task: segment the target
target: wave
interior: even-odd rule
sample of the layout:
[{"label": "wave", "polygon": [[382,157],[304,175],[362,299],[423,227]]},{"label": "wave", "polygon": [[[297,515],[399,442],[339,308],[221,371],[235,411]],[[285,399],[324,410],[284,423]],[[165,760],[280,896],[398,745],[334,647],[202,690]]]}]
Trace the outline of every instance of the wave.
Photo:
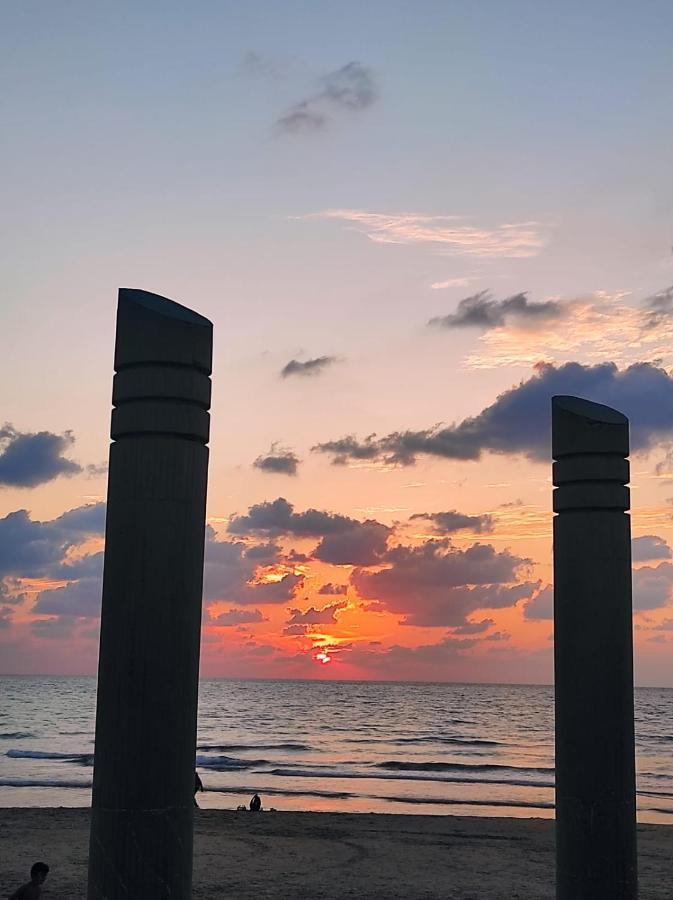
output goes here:
[{"label": "wave", "polygon": [[258,759],[243,759],[226,756],[218,756],[214,757],[204,756],[196,756],[196,763],[199,767],[222,771],[239,770],[243,770],[269,764],[268,760]]},{"label": "wave", "polygon": [[307,744],[287,742],[289,743],[229,744],[201,744],[197,745],[197,750],[226,752],[233,751],[274,750],[282,750],[298,752],[311,752],[315,749]]},{"label": "wave", "polygon": [[15,732],[0,732],[0,740],[7,740],[16,739],[16,740],[33,738],[36,736],[27,732],[22,732],[19,731]]},{"label": "wave", "polygon": [[34,750],[10,749],[5,755],[10,758],[21,759],[54,760],[75,762],[83,765],[93,765],[93,754],[89,753],[69,753],[49,751]]},{"label": "wave", "polygon": [[310,769],[303,769],[299,767],[281,767],[262,772],[263,774],[284,777],[302,777],[320,779],[328,778],[386,780],[429,781],[443,783],[501,785],[541,788],[554,788],[554,779],[541,780],[532,778],[517,777],[503,779],[494,777],[486,778],[477,775],[470,777],[469,773],[452,775],[439,773],[433,774],[415,774],[407,772],[396,774],[379,772],[357,772],[314,768]]},{"label": "wave", "polygon": [[508,746],[503,742],[484,739],[476,739],[430,735],[414,737],[403,737],[391,739],[375,738],[371,739],[359,738],[344,739],[344,743],[363,744],[408,745],[432,743],[463,746]]},{"label": "wave", "polygon": [[521,767],[498,764],[475,764],[448,762],[410,762],[394,760],[377,763],[373,767],[389,770],[398,771],[460,772],[472,771],[479,772],[498,772],[502,773],[509,772],[517,773],[522,772],[529,772],[544,775],[554,775],[554,768],[542,767]]},{"label": "wave", "polygon": [[92,787],[92,780],[83,780],[77,781],[71,780],[49,779],[31,778],[9,777],[2,777],[0,780],[0,786],[5,787],[45,787],[68,788],[78,788],[87,789]]}]

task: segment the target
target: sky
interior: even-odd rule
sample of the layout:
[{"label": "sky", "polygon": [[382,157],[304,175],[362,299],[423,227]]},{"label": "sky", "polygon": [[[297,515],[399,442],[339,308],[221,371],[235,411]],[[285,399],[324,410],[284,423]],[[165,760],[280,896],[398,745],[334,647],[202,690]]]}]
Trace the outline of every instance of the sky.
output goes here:
[{"label": "sky", "polygon": [[416,2],[146,2],[44,4],[24,0],[4,4],[0,13],[3,202],[0,206],[0,671],[16,673],[94,674],[96,670],[116,297],[119,286],[141,288],[175,299],[213,320],[215,348],[201,667],[203,676],[391,679],[549,683],[553,677],[549,398],[567,392],[617,406],[631,418],[636,683],[673,686],[673,187],[670,175],[673,6],[667,2]]}]

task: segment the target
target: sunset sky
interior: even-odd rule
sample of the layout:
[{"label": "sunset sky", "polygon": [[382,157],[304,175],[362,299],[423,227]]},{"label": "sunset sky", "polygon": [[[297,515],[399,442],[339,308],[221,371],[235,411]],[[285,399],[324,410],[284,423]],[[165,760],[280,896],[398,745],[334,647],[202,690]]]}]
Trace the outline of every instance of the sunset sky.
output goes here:
[{"label": "sunset sky", "polygon": [[24,0],[5,4],[0,15],[3,199],[0,216],[3,282],[0,327],[0,671],[93,674],[96,668],[116,295],[120,285],[154,291],[193,308],[214,322],[213,402],[201,672],[208,676],[551,682],[552,674],[551,513],[549,397],[567,392],[617,406],[631,418],[636,683],[673,686],[673,375],[673,207],[671,98],[673,7],[669,2],[416,2],[133,2],[47,4]]}]

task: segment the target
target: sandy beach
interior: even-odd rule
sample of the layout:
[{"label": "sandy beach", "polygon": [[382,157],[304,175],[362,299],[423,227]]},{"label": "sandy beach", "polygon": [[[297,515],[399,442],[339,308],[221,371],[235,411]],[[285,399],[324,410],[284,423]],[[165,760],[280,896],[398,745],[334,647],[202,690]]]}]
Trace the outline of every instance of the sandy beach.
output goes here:
[{"label": "sandy beach", "polygon": [[[201,810],[196,815],[195,844],[194,899],[206,898],[328,900],[349,897],[365,900],[470,900],[474,898],[536,900],[554,897],[554,869],[553,822],[538,819],[484,818],[320,813],[266,812],[259,814]],[[78,900],[85,897],[89,811],[84,809],[32,809],[0,809],[0,888],[3,896],[23,881],[32,861],[44,858],[52,868],[44,892],[44,900]],[[640,900],[663,900],[672,896],[673,832],[668,826],[639,825]]]}]

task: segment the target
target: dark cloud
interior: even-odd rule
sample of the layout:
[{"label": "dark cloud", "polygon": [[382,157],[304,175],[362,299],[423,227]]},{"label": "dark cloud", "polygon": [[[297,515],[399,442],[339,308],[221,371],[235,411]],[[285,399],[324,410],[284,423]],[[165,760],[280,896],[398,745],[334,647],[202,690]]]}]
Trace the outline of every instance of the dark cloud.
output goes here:
[{"label": "dark cloud", "polygon": [[489,544],[476,544],[464,550],[454,546],[448,539],[428,541],[419,546],[397,546],[386,552],[385,561],[389,567],[376,572],[359,568],[352,573],[351,580],[361,599],[376,601],[389,612],[403,614],[402,624],[422,626],[462,626],[468,624],[467,616],[476,610],[514,606],[521,598],[530,594],[534,586],[528,583],[516,583],[520,570],[530,565],[530,560],[513,555],[507,550],[498,552]]},{"label": "dark cloud", "polygon": [[646,535],[632,539],[632,558],[634,562],[638,562],[662,559],[670,559],[673,555],[670,547],[664,538],[654,535]]},{"label": "dark cloud", "polygon": [[311,629],[310,625],[302,624],[292,624],[284,627],[282,631],[283,635],[291,636],[306,635]]},{"label": "dark cloud", "polygon": [[13,608],[10,606],[2,606],[0,609],[0,629],[7,629],[11,627],[12,622],[12,618]]},{"label": "dark cloud", "polygon": [[460,639],[452,636],[448,636],[435,644],[426,644],[415,647],[408,647],[396,645],[380,650],[373,650],[360,647],[355,648],[349,657],[349,664],[389,673],[408,672],[407,666],[414,668],[419,667],[423,669],[427,666],[435,666],[460,657],[460,654],[475,647],[478,643],[477,639],[470,638]]},{"label": "dark cloud", "polygon": [[97,576],[87,576],[71,582],[60,588],[44,590],[39,595],[32,612],[42,615],[51,615],[89,617],[100,617],[102,586],[102,573]]},{"label": "dark cloud", "polygon": [[644,319],[644,326],[646,330],[655,328],[664,323],[673,313],[673,285],[649,297],[645,302],[645,306],[643,311]]},{"label": "dark cloud", "polygon": [[422,513],[411,515],[410,520],[420,519],[430,521],[433,525],[433,530],[438,534],[449,534],[465,530],[477,533],[489,533],[493,531],[493,519],[491,515],[486,514],[471,516],[460,513],[455,510],[445,512],[431,513]]},{"label": "dark cloud", "polygon": [[328,367],[337,362],[337,357],[331,356],[320,356],[322,357],[313,358],[303,362],[293,359],[284,366],[280,374],[283,379],[293,375],[306,377],[319,375]]},{"label": "dark cloud", "polygon": [[320,587],[317,594],[324,595],[339,595],[346,594],[347,590],[347,585],[330,583],[326,583]]},{"label": "dark cloud", "polygon": [[254,560],[259,564],[270,564],[277,561],[280,558],[281,550],[279,546],[270,542],[271,543],[260,544],[246,547],[245,554],[246,559]]},{"label": "dark cloud", "polygon": [[296,608],[289,609],[290,617],[286,625],[320,625],[337,624],[336,613],[347,606],[346,601],[341,601],[319,609],[312,606],[304,612]]},{"label": "dark cloud", "polygon": [[510,318],[530,323],[545,322],[551,319],[560,318],[563,314],[563,306],[559,301],[553,300],[538,302],[530,302],[526,293],[519,293],[503,300],[494,300],[486,290],[465,298],[459,302],[456,312],[440,317],[435,317],[429,320],[428,325],[449,328],[476,327],[486,330],[504,326]]},{"label": "dark cloud", "polygon": [[331,454],[333,463],[344,464],[353,459],[377,459],[389,464],[412,465],[419,455],[477,461],[483,452],[526,455],[533,460],[547,462],[550,458],[550,401],[554,394],[570,394],[616,407],[627,415],[631,422],[631,445],[634,450],[647,450],[660,440],[673,435],[673,379],[664,369],[648,363],[635,364],[621,371],[612,363],[587,366],[573,362],[559,366],[540,364],[532,377],[498,396],[496,401],[477,415],[450,426],[437,425],[421,431],[397,431],[381,438],[371,435],[359,444],[352,436],[314,446],[313,451]]},{"label": "dark cloud", "polygon": [[259,609],[248,610],[233,608],[220,614],[207,623],[211,625],[226,626],[237,626],[246,623],[260,623],[267,620]]},{"label": "dark cloud", "polygon": [[367,520],[361,523],[356,523],[345,531],[324,536],[313,553],[314,557],[322,562],[339,565],[371,566],[380,561],[382,556],[386,552],[387,540],[391,533],[390,528],[373,520]]},{"label": "dark cloud", "polygon": [[0,485],[15,487],[31,487],[51,481],[60,475],[75,475],[82,471],[82,466],[62,455],[74,444],[74,437],[70,431],[60,435],[46,431],[35,433],[20,433],[7,423],[0,428]]},{"label": "dark cloud", "polygon": [[267,455],[261,455],[255,459],[253,466],[266,473],[273,474],[281,474],[295,476],[297,472],[300,461],[297,455],[291,450],[282,448],[274,443]]},{"label": "dark cloud", "polygon": [[280,497],[273,501],[267,501],[250,507],[247,515],[234,517],[229,523],[228,530],[231,534],[246,535],[259,533],[276,536],[283,535],[293,535],[297,537],[320,537],[330,534],[345,532],[360,523],[356,520],[340,515],[312,509],[299,513],[294,513],[294,507],[284,498]]},{"label": "dark cloud", "polygon": [[546,587],[538,591],[528,603],[524,607],[524,618],[531,620],[552,620],[554,616],[553,603],[554,594],[552,585],[547,585]]},{"label": "dark cloud", "polygon": [[69,511],[54,520],[44,522],[34,521],[26,510],[15,511],[0,519],[0,577],[13,576],[20,578],[51,577],[58,573],[67,550],[80,544],[88,537],[102,534],[104,529],[105,503],[92,504]]},{"label": "dark cloud", "polygon": [[303,578],[290,572],[286,574],[279,580],[256,580],[256,574],[259,566],[274,545],[264,544],[260,555],[242,541],[219,541],[212,528],[208,527],[206,539],[204,578],[204,597],[208,600],[220,600],[241,606],[285,603],[293,598],[295,591],[299,589],[303,583]]},{"label": "dark cloud", "polygon": [[303,133],[323,130],[333,119],[335,115],[345,112],[358,112],[366,109],[374,103],[378,96],[378,90],[371,70],[358,62],[354,61],[322,77],[320,90],[295,104],[276,121],[276,130],[285,133]]}]

